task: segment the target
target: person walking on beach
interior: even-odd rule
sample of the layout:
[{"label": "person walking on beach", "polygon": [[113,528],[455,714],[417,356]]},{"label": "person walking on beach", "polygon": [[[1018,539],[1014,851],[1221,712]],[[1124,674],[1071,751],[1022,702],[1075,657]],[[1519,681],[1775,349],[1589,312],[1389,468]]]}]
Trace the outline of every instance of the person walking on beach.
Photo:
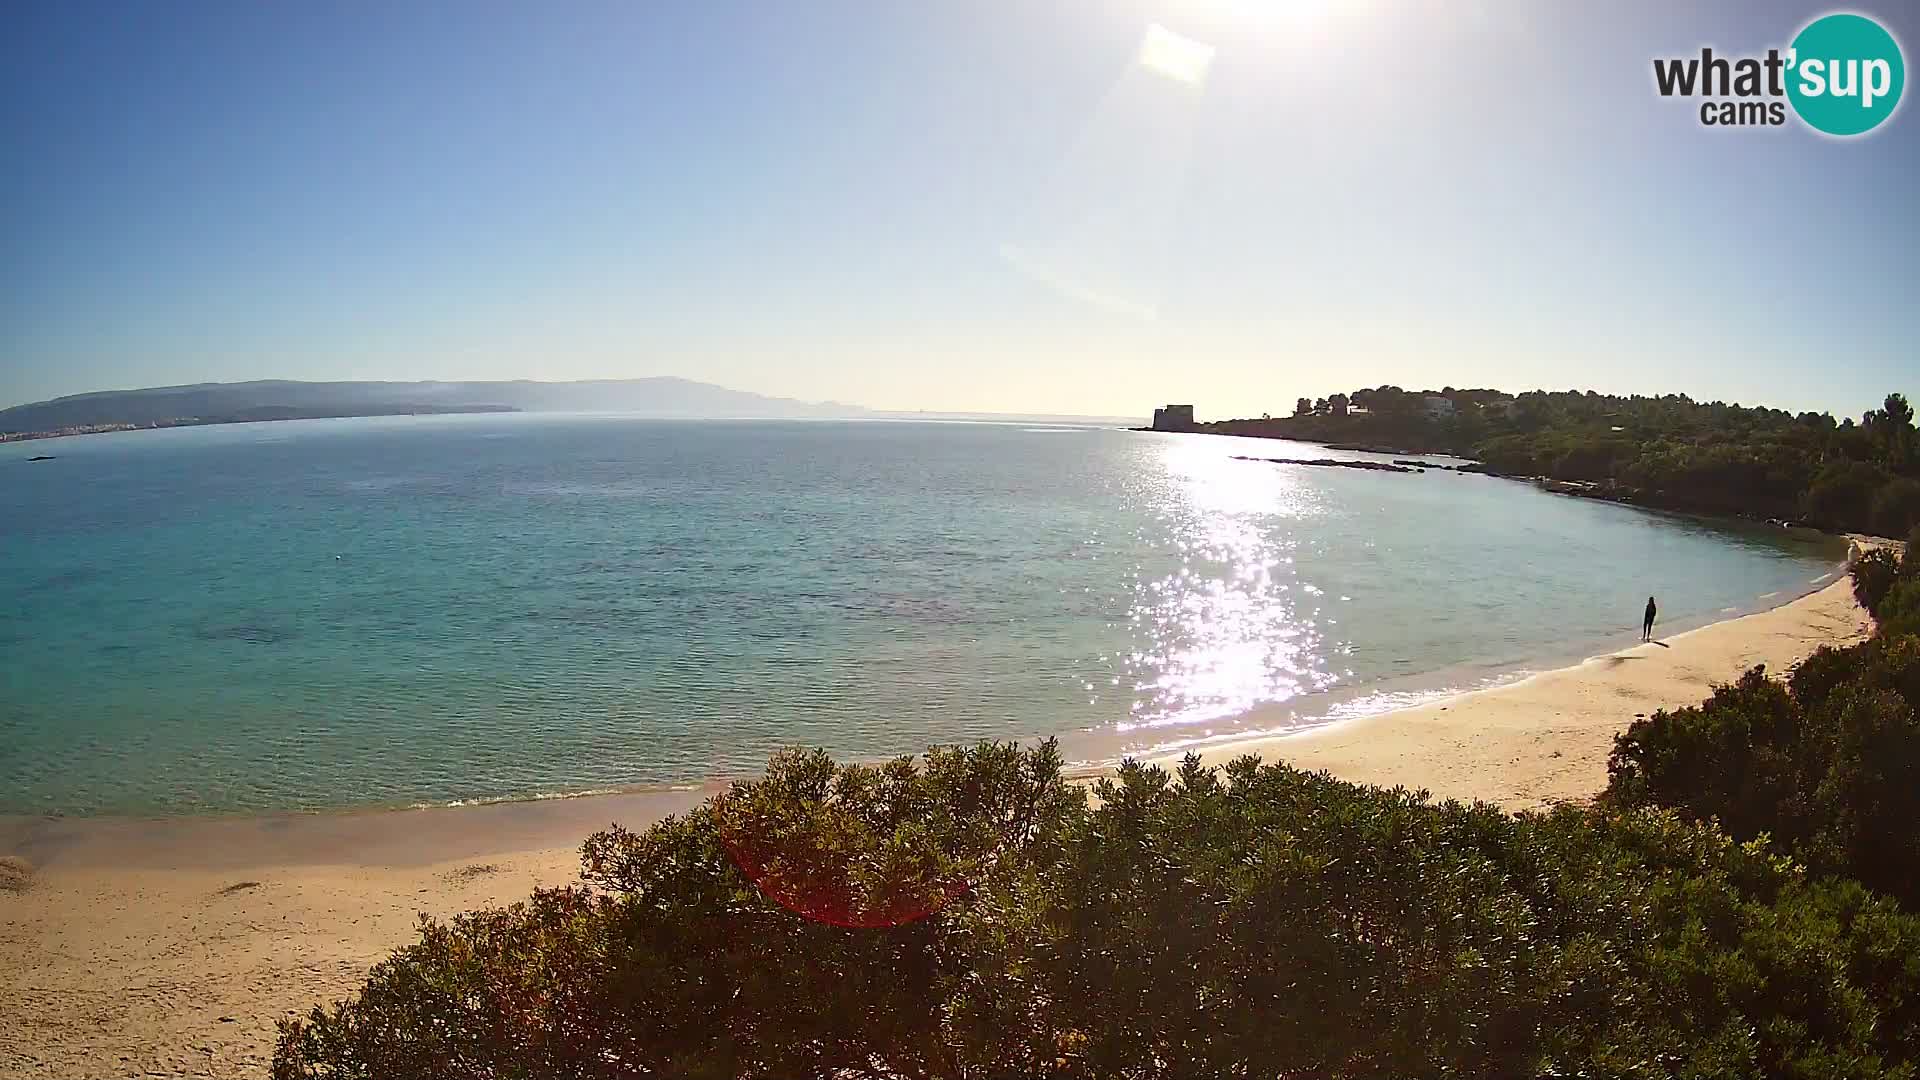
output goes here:
[{"label": "person walking on beach", "polygon": [[1654,597],[1649,596],[1644,613],[1642,642],[1647,642],[1651,640],[1651,632],[1656,616],[1657,610]]}]

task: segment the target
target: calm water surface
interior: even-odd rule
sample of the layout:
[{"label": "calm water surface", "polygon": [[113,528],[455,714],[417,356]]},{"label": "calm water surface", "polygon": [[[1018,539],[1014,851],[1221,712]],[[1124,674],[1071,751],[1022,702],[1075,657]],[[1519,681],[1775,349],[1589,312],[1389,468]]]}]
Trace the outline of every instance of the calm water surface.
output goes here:
[{"label": "calm water surface", "polygon": [[1086,759],[1247,730],[1255,706],[1266,728],[1374,709],[1635,641],[1645,595],[1658,594],[1665,628],[1696,624],[1803,592],[1839,558],[1832,545],[1771,530],[1742,530],[1541,493],[1524,484],[1438,472],[1403,475],[1232,461],[1232,454],[1364,457],[1275,442],[1017,425],[851,422],[667,422],[614,417],[492,416],[319,421],[126,433],[0,447],[0,813],[147,814],[413,804],[525,797],[752,773],[778,747],[806,743],[858,758],[917,751],[936,741],[1063,735],[1070,756]]}]

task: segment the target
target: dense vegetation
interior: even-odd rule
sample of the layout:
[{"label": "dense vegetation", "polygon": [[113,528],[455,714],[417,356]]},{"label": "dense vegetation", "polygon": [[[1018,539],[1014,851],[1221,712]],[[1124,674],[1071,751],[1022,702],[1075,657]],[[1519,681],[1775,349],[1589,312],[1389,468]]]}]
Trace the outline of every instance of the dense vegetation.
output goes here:
[{"label": "dense vegetation", "polygon": [[1766,837],[1818,873],[1855,878],[1920,912],[1920,635],[1920,529],[1900,559],[1883,550],[1866,553],[1853,567],[1855,594],[1880,622],[1875,638],[1850,648],[1823,648],[1804,661],[1783,684],[1756,668],[1697,707],[1657,712],[1617,737],[1610,764],[1609,800],[1621,806],[1655,805],[1679,809],[1690,817],[1715,820],[1737,840]]},{"label": "dense vegetation", "polygon": [[1627,397],[1571,392],[1534,392],[1513,396],[1490,390],[1407,391],[1387,386],[1315,401],[1299,400],[1294,417],[1225,421],[1201,426],[1202,430],[1364,445],[1411,452],[1444,452],[1475,458],[1499,473],[1595,484],[1599,494],[1674,509],[1798,521],[1835,531],[1860,531],[1898,538],[1920,524],[1920,439],[1916,438],[1913,408],[1899,393],[1859,419],[1694,401],[1682,395]]},{"label": "dense vegetation", "polygon": [[1219,772],[1189,761],[1175,774],[1132,764],[1089,792],[1065,781],[1050,743],[1027,751],[987,745],[874,768],[835,765],[819,752],[776,757],[764,779],[639,834],[615,828],[586,842],[584,886],[539,891],[524,904],[424,925],[421,940],[377,967],[357,999],[283,1025],[276,1078],[816,1077],[1679,1076],[1913,1077],[1920,1058],[1920,920],[1854,882],[1812,878],[1784,857],[1661,809],[1574,808],[1518,817],[1241,759]]},{"label": "dense vegetation", "polygon": [[1876,618],[1881,636],[1920,634],[1920,525],[1906,539],[1904,555],[1897,558],[1886,548],[1869,551],[1856,561],[1852,569],[1856,599]]}]

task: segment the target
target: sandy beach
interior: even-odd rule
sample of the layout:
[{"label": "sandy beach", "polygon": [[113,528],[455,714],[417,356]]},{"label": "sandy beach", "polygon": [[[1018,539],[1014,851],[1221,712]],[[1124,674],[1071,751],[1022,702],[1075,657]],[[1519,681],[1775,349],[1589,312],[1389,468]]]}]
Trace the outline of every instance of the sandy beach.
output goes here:
[{"label": "sandy beach", "polygon": [[[638,826],[701,801],[709,791],[690,790],[435,810],[176,821],[0,820],[0,870],[0,1077],[262,1076],[270,1059],[276,1019],[351,992],[374,962],[412,938],[416,918],[518,899],[534,886],[573,879],[578,842],[610,821]],[[1308,732],[1210,749],[1202,756],[1212,763],[1250,752],[1357,781],[1428,789],[1437,797],[1485,800],[1518,810],[1589,797],[1604,786],[1612,736],[1640,714],[1693,703],[1755,663],[1782,672],[1820,645],[1857,642],[1871,630],[1842,576],[1818,591],[1773,610],[1713,624],[1654,644],[1634,644],[1566,669],[1420,707]]]},{"label": "sandy beach", "polygon": [[1606,760],[1615,734],[1635,719],[1660,709],[1699,703],[1712,689],[1759,663],[1780,674],[1822,645],[1852,644],[1871,634],[1871,619],[1852,597],[1850,577],[1841,576],[1818,591],[1777,608],[1712,624],[1652,643],[1640,643],[1514,683],[1417,707],[1271,738],[1237,742],[1200,753],[1204,762],[1216,765],[1249,752],[1361,783],[1429,790],[1436,798],[1491,802],[1512,810],[1538,809],[1559,802],[1589,798],[1607,784]]}]

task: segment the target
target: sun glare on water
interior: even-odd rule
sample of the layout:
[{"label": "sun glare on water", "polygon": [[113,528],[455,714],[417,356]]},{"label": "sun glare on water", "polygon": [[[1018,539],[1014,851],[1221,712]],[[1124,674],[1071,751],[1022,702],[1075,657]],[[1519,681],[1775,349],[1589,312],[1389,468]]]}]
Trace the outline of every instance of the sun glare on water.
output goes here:
[{"label": "sun glare on water", "polygon": [[1135,651],[1124,659],[1139,693],[1127,719],[1115,726],[1120,733],[1190,726],[1240,715],[1254,707],[1329,688],[1338,680],[1324,659],[1331,644],[1319,590],[1299,578],[1294,545],[1280,522],[1319,514],[1316,496],[1297,473],[1231,459],[1223,448],[1194,438],[1176,437],[1158,447],[1164,484],[1151,499],[1177,547],[1179,567],[1170,574],[1140,581],[1131,616]]}]

